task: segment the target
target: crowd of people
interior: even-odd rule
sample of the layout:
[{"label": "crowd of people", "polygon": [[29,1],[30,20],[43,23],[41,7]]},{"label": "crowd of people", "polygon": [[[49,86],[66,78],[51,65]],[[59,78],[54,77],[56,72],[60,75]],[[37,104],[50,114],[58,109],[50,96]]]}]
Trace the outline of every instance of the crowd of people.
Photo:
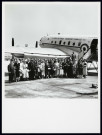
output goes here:
[{"label": "crowd of people", "polygon": [[87,64],[86,60],[81,60],[77,61],[76,56],[74,53],[69,57],[67,58],[59,58],[41,59],[33,59],[27,58],[29,59],[15,58],[10,60],[10,64],[8,66],[9,78],[9,82],[13,82],[22,81],[38,79],[47,78],[63,77],[66,78],[82,78],[82,77],[86,78],[87,72]]}]

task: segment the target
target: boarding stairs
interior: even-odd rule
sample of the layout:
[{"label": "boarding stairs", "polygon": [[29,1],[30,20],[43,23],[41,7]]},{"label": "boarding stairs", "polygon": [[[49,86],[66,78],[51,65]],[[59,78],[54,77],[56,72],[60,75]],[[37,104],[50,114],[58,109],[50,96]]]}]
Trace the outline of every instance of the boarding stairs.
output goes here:
[{"label": "boarding stairs", "polygon": [[[91,63],[90,65],[91,67],[91,64],[95,67],[94,68],[97,72],[98,74],[98,63],[97,65],[98,59],[98,52],[94,53],[91,53],[91,49],[89,48],[87,52],[85,54],[82,50],[79,54],[78,57],[78,61],[85,59],[86,59],[88,63]],[[97,68],[94,63],[95,62],[96,62]],[[88,71],[90,68],[89,66]],[[93,62],[93,61],[94,61],[94,62]]]},{"label": "boarding stairs", "polygon": [[88,57],[91,56],[91,51],[90,47],[86,53],[85,53],[82,51],[80,51],[78,57],[78,61],[85,59],[87,60]]}]

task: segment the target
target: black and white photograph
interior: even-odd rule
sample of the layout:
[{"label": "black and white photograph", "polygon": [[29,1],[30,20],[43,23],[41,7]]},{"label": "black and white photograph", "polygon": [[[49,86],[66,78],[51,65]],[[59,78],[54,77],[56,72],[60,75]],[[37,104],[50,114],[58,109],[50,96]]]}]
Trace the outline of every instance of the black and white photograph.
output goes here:
[{"label": "black and white photograph", "polygon": [[[2,90],[3,122],[3,127],[2,129],[4,133],[74,133],[99,133],[100,131],[100,60],[100,2],[2,2],[2,73],[2,84],[3,88]],[[68,116],[63,118],[62,115]],[[24,116],[20,119],[24,112]],[[56,119],[54,123],[53,118]],[[38,115],[42,112],[41,116]],[[27,109],[28,113],[25,112]],[[29,121],[32,119],[33,122]],[[41,109],[39,113],[39,108]],[[59,112],[57,116],[57,111]],[[30,112],[32,117],[30,117]],[[61,119],[58,119],[59,116]]]}]

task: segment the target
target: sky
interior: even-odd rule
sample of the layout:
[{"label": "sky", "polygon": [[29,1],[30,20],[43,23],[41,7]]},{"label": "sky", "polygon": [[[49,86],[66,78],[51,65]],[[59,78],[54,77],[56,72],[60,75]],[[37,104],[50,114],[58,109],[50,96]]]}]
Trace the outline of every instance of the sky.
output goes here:
[{"label": "sky", "polygon": [[56,34],[59,33],[63,34],[68,35],[68,37],[75,35],[76,36],[80,36],[95,37],[99,36],[100,26],[99,28],[100,22],[100,3],[98,2],[48,2],[27,2],[3,2],[3,13],[2,11],[3,17],[4,23],[3,23],[5,43],[5,46],[9,47],[11,44],[12,38],[14,38],[15,44],[15,46],[25,46],[25,44],[28,44],[28,46],[35,47],[35,42],[40,40],[43,36]]}]

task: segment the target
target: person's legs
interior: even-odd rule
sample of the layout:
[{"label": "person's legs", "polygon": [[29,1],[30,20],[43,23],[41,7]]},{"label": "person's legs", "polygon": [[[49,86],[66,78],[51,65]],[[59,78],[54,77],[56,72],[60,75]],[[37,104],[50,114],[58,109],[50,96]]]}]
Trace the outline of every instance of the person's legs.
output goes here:
[{"label": "person's legs", "polygon": [[12,81],[12,77],[10,72],[9,74],[9,83],[13,82]]}]

